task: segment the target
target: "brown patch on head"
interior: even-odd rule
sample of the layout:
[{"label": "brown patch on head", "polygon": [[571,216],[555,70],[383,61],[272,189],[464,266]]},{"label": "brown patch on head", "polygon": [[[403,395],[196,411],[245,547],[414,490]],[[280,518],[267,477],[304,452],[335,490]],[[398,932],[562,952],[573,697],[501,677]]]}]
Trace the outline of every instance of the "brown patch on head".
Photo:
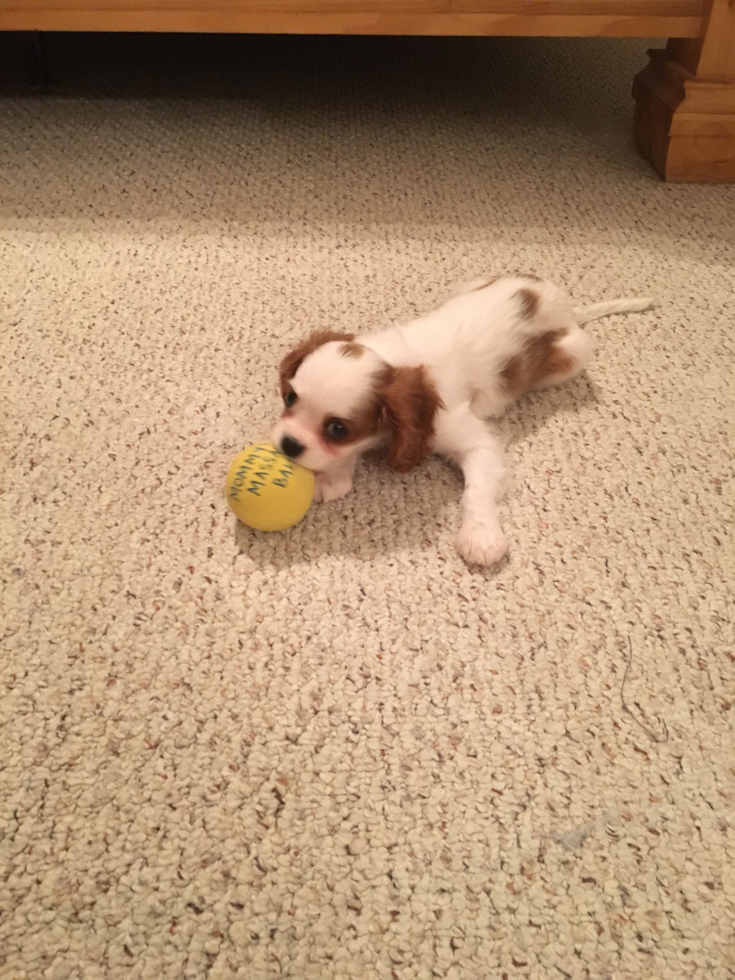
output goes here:
[{"label": "brown patch on head", "polygon": [[412,367],[387,368],[377,388],[376,393],[381,406],[380,425],[389,434],[389,464],[399,472],[407,472],[420,464],[432,452],[435,430],[435,415],[444,405],[433,382],[423,366]]},{"label": "brown patch on head", "polygon": [[521,288],[513,295],[520,300],[522,316],[527,319],[532,319],[538,311],[540,303],[540,298],[538,293],[528,288]]},{"label": "brown patch on head", "polygon": [[308,336],[293,350],[282,359],[279,370],[281,392],[284,397],[290,388],[289,382],[295,375],[304,359],[325,343],[342,340],[348,344],[354,340],[354,334],[341,333],[329,330],[314,331]]},{"label": "brown patch on head", "polygon": [[340,348],[340,355],[344,357],[355,359],[362,357],[365,351],[365,347],[358,343],[352,342],[344,343]]},{"label": "brown patch on head", "polygon": [[[334,442],[340,445],[354,445],[377,435],[381,432],[382,404],[376,392],[371,392],[364,404],[355,411],[350,417],[338,418],[331,416],[324,419],[322,429],[324,439],[328,442]],[[339,422],[346,429],[346,434],[337,440],[330,438],[329,427],[332,422]]]},{"label": "brown patch on head", "polygon": [[510,396],[515,398],[528,391],[569,374],[575,368],[575,360],[559,343],[569,332],[563,328],[528,337],[522,349],[507,361],[501,372],[501,378],[506,390]]}]

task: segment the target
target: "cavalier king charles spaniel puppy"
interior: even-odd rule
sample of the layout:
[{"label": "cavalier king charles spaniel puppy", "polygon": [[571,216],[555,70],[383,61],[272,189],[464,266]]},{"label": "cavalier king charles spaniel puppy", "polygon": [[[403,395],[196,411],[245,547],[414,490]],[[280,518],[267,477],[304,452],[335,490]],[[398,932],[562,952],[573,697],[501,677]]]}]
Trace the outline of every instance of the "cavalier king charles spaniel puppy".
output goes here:
[{"label": "cavalier king charles spaniel puppy", "polygon": [[592,354],[592,342],[580,325],[607,314],[644,310],[652,304],[649,299],[619,300],[576,309],[561,289],[532,275],[507,274],[462,285],[439,308],[407,324],[359,336],[325,330],[311,335],[284,358],[280,366],[280,382],[285,409],[273,433],[273,441],[287,457],[316,472],[316,500],[334,500],[351,490],[358,455],[375,446],[386,443],[391,467],[406,473],[435,451],[457,464],[463,473],[462,522],[455,546],[467,563],[489,566],[499,561],[508,549],[498,516],[503,474],[502,450],[484,420],[499,415],[524,393],[566,381],[584,370]]}]

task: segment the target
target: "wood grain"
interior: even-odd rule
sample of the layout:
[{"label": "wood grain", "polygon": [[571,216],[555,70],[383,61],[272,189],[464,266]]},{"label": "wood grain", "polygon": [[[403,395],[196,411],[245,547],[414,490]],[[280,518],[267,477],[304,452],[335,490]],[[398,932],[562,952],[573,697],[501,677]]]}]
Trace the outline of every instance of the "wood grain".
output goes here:
[{"label": "wood grain", "polygon": [[[735,130],[732,123],[724,124],[705,119],[685,124],[682,132],[678,134],[671,133],[664,117],[660,115],[658,107],[639,97],[636,106],[634,125],[635,138],[639,149],[664,179],[669,182],[728,183],[735,182]],[[731,130],[730,134],[724,131],[727,127]]]},{"label": "wood grain", "polygon": [[329,12],[333,13],[389,12],[423,13],[438,12],[452,12],[452,0],[216,0],[212,3],[205,0],[43,0],[35,3],[28,0],[6,0],[0,4],[2,12],[19,11],[33,14],[37,11],[87,13],[159,13],[172,12],[177,14],[192,13],[214,16],[232,14],[245,14],[251,11],[321,13]]},{"label": "wood grain", "polygon": [[704,0],[217,0],[211,3],[206,0],[71,0],[4,0],[0,9],[0,29],[13,30],[224,32],[262,33],[319,33],[434,35],[597,36],[669,36],[697,38],[700,34],[705,13]]},{"label": "wood grain", "polygon": [[27,13],[59,11],[90,12],[195,12],[204,14],[231,13],[246,13],[252,10],[263,11],[339,12],[345,14],[365,11],[398,14],[413,12],[471,13],[478,14],[590,15],[601,16],[673,16],[690,15],[704,17],[707,9],[703,0],[215,0],[89,0],[5,0],[0,5],[1,12],[23,12]]},{"label": "wood grain", "polygon": [[666,180],[684,182],[735,182],[735,6],[728,0],[712,0],[706,12],[700,37],[694,41],[671,40],[666,49],[649,52],[650,63],[635,79],[633,93],[636,100],[634,127],[637,144],[643,154]]},{"label": "wood grain", "polygon": [[729,0],[716,0],[707,6],[701,35],[697,40],[674,38],[668,42],[668,50],[672,58],[694,74],[701,77],[724,78],[735,78],[735,5]]}]

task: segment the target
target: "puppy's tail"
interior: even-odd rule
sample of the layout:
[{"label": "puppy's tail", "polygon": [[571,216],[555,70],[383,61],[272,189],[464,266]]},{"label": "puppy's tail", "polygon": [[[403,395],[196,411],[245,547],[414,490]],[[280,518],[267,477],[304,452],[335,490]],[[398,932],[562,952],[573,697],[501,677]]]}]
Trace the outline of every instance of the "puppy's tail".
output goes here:
[{"label": "puppy's tail", "polygon": [[644,311],[655,306],[655,301],[651,298],[631,298],[602,302],[583,307],[574,307],[574,313],[579,325],[612,314]]}]

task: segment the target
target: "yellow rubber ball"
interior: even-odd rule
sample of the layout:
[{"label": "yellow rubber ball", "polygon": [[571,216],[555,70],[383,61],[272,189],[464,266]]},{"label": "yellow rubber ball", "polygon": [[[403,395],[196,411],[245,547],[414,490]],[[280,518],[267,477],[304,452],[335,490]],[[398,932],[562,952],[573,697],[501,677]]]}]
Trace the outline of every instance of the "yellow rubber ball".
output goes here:
[{"label": "yellow rubber ball", "polygon": [[225,491],[230,508],[241,521],[252,528],[263,531],[284,530],[298,523],[306,514],[313,500],[315,489],[315,480],[312,472],[288,459],[271,443],[259,443],[250,446],[235,457],[227,474]]}]

